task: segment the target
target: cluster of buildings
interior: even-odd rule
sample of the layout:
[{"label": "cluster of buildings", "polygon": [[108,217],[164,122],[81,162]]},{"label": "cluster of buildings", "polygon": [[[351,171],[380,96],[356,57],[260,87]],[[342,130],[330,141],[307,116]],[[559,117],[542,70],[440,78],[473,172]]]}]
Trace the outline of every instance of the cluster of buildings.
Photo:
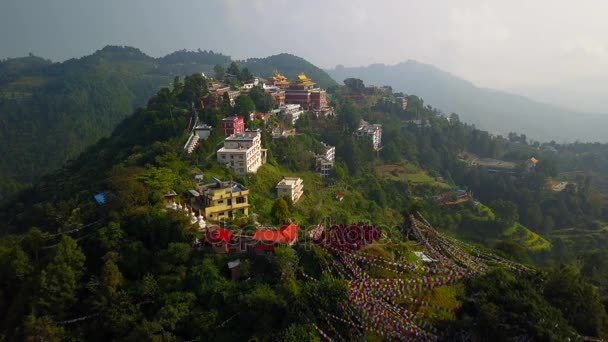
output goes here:
[{"label": "cluster of buildings", "polygon": [[[248,216],[250,207],[249,198],[249,189],[234,181],[223,181],[212,177],[209,184],[197,183],[196,189],[189,189],[186,200],[178,201],[178,194],[174,191],[165,194],[166,207],[175,210],[184,211],[191,219],[191,223],[199,225],[199,230],[206,232],[205,242],[211,245],[214,250],[219,253],[236,252],[236,253],[251,252],[261,253],[273,251],[277,246],[292,246],[296,241],[299,228],[292,223],[275,230],[258,226],[254,234],[233,234],[231,231],[216,225],[239,216]],[[303,182],[301,178],[291,177],[283,177],[276,187],[278,197],[287,196],[295,203],[300,199],[303,193]]]},{"label": "cluster of buildings", "polygon": [[238,90],[231,90],[229,85],[227,85],[213,81],[208,81],[208,87],[209,95],[201,100],[201,108],[204,108],[217,105],[216,101],[221,101],[224,94],[228,94],[230,101],[231,106],[234,106],[236,98],[242,93]]},{"label": "cluster of buildings", "polygon": [[210,245],[216,253],[252,253],[259,254],[267,252],[272,252],[277,246],[293,246],[297,240],[297,234],[300,229],[297,225],[292,223],[277,229],[258,229],[252,234],[238,234],[226,229],[218,227],[208,230],[205,237],[205,242]]},{"label": "cluster of buildings", "polygon": [[359,127],[355,133],[356,138],[361,140],[366,139],[370,139],[374,150],[377,151],[381,149],[382,128],[382,124],[371,124],[364,120],[361,120]]}]

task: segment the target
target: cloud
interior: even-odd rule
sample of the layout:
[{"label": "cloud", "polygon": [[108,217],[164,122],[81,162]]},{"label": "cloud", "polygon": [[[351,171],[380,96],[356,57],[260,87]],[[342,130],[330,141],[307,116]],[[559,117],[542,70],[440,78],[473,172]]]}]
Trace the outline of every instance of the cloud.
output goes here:
[{"label": "cloud", "polygon": [[486,4],[480,7],[458,8],[451,9],[450,22],[448,30],[448,38],[454,41],[469,43],[483,43],[500,44],[509,39],[510,35],[508,29],[501,21],[494,10]]}]

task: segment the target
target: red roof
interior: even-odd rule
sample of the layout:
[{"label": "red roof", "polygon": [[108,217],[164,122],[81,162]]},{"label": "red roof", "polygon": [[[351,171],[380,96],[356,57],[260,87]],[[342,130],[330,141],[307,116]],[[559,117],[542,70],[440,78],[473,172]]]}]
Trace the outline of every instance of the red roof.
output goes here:
[{"label": "red roof", "polygon": [[253,238],[255,240],[262,241],[266,241],[280,243],[286,243],[288,244],[296,240],[298,227],[292,223],[287,226],[283,227],[278,230],[257,230]]},{"label": "red roof", "polygon": [[227,242],[229,242],[231,238],[232,233],[228,230],[222,228],[218,228],[218,229],[212,231],[208,231],[206,235],[206,241],[210,243]]},{"label": "red roof", "polygon": [[254,114],[253,117],[254,120],[258,118],[262,118],[263,120],[264,116],[264,113],[262,112],[261,112]]}]

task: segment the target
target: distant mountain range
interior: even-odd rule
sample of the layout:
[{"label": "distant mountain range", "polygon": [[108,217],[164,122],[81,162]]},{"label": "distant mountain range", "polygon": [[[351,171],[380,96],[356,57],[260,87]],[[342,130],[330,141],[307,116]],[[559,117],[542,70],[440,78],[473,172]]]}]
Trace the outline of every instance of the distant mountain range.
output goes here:
[{"label": "distant mountain range", "polygon": [[421,97],[429,104],[449,114],[455,111],[463,121],[473,124],[492,133],[506,135],[510,132],[523,133],[534,140],[547,141],[554,140],[560,142],[569,141],[604,142],[608,141],[606,130],[608,126],[608,109],[606,115],[600,114],[580,112],[540,102],[523,96],[501,91],[478,87],[470,82],[430,65],[410,60],[394,65],[375,64],[364,67],[353,68],[338,66],[333,69],[326,70],[336,81],[340,82],[349,77],[361,78],[366,84],[389,85],[396,91],[400,91]]},{"label": "distant mountain range", "polygon": [[[147,99],[162,87],[170,86],[175,76],[182,76],[203,72],[211,76],[215,64],[227,66],[233,60],[228,56],[210,51],[177,51],[160,58],[153,58],[132,47],[108,46],[90,55],[57,63],[33,56],[0,60],[0,156],[0,200],[24,185],[33,183],[42,175],[56,169],[68,159],[77,156],[87,147],[111,133],[116,125],[133,112],[134,108],[146,104]],[[304,72],[322,87],[335,86],[334,80],[321,69],[299,57],[287,54],[237,61],[243,67],[247,67],[255,76],[270,77],[275,69],[291,79],[300,72]]]}]

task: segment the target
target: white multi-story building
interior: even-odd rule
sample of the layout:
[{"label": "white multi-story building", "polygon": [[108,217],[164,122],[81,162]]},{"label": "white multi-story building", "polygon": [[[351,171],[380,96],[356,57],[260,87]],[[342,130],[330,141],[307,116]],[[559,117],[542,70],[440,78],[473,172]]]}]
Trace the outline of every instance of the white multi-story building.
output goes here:
[{"label": "white multi-story building", "polygon": [[261,133],[257,130],[253,131],[247,130],[247,131],[232,135],[225,139],[224,146],[217,151],[217,160],[233,170],[238,175],[243,176],[249,173],[255,173],[262,164],[266,163],[266,158],[267,150],[261,148]]},{"label": "white multi-story building", "polygon": [[382,128],[382,124],[371,124],[363,120],[362,119],[359,127],[355,134],[358,139],[366,139],[371,138],[373,150],[378,151],[380,148],[381,144]]},{"label": "white multi-story building", "polygon": [[292,125],[293,124],[297,123],[296,122],[303,113],[303,112],[302,108],[300,104],[288,104],[281,106],[279,109],[280,116],[286,120],[291,120]]},{"label": "white multi-story building", "polygon": [[331,172],[335,162],[335,147],[322,143],[324,148],[324,152],[320,154],[315,154],[316,160],[316,170],[319,175],[324,178],[330,176]]},{"label": "white multi-story building", "polygon": [[299,200],[303,193],[303,179],[296,177],[283,177],[281,181],[276,186],[277,191],[277,195],[280,197],[286,196],[290,198],[294,204]]},{"label": "white multi-story building", "polygon": [[199,139],[206,140],[209,136],[211,134],[212,128],[211,126],[204,124],[199,124],[193,128],[193,133],[197,135]]}]

